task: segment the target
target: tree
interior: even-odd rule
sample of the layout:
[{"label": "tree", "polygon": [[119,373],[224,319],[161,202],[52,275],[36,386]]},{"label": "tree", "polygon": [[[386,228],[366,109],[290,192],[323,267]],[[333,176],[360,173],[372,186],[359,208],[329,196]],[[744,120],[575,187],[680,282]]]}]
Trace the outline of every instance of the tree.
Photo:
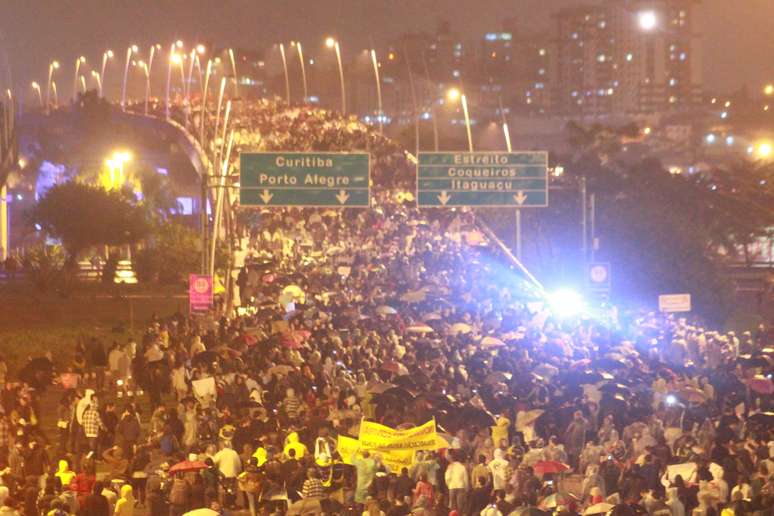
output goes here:
[{"label": "tree", "polygon": [[[135,254],[135,267],[140,281],[145,282],[157,281],[163,284],[175,284],[185,281],[188,274],[196,272],[200,269],[201,259],[201,239],[198,231],[173,220],[157,220],[147,246]],[[221,245],[217,250],[216,259],[223,263],[225,251]]]},{"label": "tree", "polygon": [[135,243],[140,240],[148,233],[149,227],[145,211],[131,202],[127,197],[119,193],[75,182],[69,182],[52,187],[35,205],[31,214],[33,221],[41,225],[43,230],[51,236],[60,240],[67,251],[69,264],[74,264],[80,254],[91,246],[102,245],[123,245]]}]

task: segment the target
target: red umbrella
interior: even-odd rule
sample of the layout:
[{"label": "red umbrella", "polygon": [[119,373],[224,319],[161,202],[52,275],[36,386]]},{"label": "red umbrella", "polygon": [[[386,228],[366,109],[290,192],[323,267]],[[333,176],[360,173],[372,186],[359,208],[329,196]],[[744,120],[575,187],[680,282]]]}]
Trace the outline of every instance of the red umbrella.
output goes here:
[{"label": "red umbrella", "polygon": [[186,460],[172,466],[169,471],[170,474],[185,472],[190,472],[205,469],[208,467],[204,462],[200,461],[194,461]]},{"label": "red umbrella", "polygon": [[774,393],[774,384],[771,379],[765,376],[761,375],[756,375],[756,376],[747,380],[747,383],[750,389],[760,394],[770,394]]},{"label": "red umbrella", "polygon": [[534,473],[539,475],[561,473],[571,470],[569,466],[563,463],[556,461],[541,461],[536,463],[533,467]]}]

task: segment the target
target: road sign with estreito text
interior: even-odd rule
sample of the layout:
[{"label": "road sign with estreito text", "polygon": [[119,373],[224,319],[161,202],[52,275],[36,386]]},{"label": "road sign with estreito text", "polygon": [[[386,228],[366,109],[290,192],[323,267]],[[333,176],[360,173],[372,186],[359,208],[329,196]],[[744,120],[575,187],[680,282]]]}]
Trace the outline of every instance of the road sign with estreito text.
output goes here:
[{"label": "road sign with estreito text", "polygon": [[419,207],[506,207],[523,208],[548,206],[548,153],[541,152],[458,152],[420,152],[418,156],[417,179],[417,201]]}]

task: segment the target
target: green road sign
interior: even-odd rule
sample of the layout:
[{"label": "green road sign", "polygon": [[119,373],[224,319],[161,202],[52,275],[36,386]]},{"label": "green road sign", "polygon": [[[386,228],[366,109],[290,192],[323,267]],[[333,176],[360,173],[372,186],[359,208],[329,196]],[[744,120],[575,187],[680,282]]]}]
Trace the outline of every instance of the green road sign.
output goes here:
[{"label": "green road sign", "polygon": [[240,158],[240,205],[245,206],[345,207],[368,207],[370,203],[369,188],[369,153],[287,152],[264,152],[262,153],[241,153]]},{"label": "green road sign", "polygon": [[420,152],[418,158],[417,181],[417,201],[419,207],[508,207],[523,208],[548,206],[548,153],[542,152],[476,152],[472,153],[434,152]]}]

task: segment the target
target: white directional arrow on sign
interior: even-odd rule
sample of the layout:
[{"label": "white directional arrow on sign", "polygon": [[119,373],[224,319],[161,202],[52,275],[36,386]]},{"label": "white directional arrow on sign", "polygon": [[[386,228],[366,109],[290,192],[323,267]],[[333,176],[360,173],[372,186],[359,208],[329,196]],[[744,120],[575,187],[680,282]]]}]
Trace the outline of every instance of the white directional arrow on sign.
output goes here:
[{"label": "white directional arrow on sign", "polygon": [[440,195],[437,196],[437,197],[441,204],[445,206],[451,198],[451,196],[447,194],[447,192],[446,191],[442,191]]},{"label": "white directional arrow on sign", "polygon": [[268,204],[271,200],[273,198],[273,194],[271,194],[268,190],[264,189],[264,190],[260,196],[261,200],[265,203],[263,204]]},{"label": "white directional arrow on sign", "polygon": [[336,196],[336,198],[340,204],[345,204],[346,202],[349,198],[350,197],[348,193],[344,190],[340,190],[340,191]]},{"label": "white directional arrow on sign", "polygon": [[528,198],[528,196],[522,191],[517,191],[517,194],[513,196],[513,198],[517,203],[518,205],[522,205]]}]

